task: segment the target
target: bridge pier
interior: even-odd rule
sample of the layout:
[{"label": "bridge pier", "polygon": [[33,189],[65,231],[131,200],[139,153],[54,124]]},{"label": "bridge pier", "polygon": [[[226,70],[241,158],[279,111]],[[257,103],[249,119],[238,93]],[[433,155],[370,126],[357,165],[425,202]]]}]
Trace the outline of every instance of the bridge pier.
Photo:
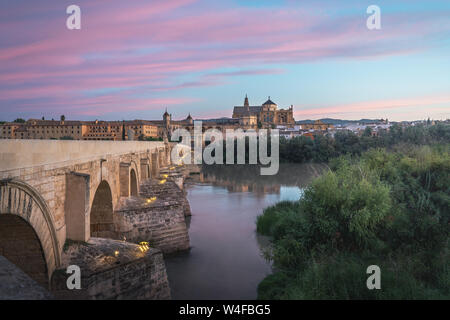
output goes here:
[{"label": "bridge pier", "polygon": [[66,175],[66,187],[64,207],[66,227],[66,238],[79,241],[87,241],[90,237],[89,214],[89,194],[90,176],[82,173],[71,172]]},{"label": "bridge pier", "polygon": [[144,158],[140,160],[141,166],[140,170],[141,172],[141,181],[144,181],[151,178],[151,175],[150,162],[148,158]]},{"label": "bridge pier", "polygon": [[156,151],[151,154],[151,168],[152,168],[151,172],[152,178],[158,178],[159,176],[159,165],[158,154]]},{"label": "bridge pier", "polygon": [[186,215],[190,215],[190,208],[184,191],[182,188],[184,178],[176,173],[165,173],[171,171],[167,169],[162,171],[160,179],[150,179],[143,182],[140,187],[140,198],[127,198],[123,199],[119,207],[115,212],[116,222],[116,229],[119,239],[125,238],[129,241],[137,243],[143,241],[149,242],[151,246],[160,249],[166,254],[189,249],[190,245],[189,237],[185,217]]}]

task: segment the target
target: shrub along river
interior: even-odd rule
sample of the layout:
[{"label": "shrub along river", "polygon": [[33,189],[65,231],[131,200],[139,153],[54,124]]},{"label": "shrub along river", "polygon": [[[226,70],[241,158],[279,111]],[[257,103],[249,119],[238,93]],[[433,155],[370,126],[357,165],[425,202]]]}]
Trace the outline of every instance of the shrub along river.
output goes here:
[{"label": "shrub along river", "polygon": [[259,167],[246,165],[220,166],[204,166],[199,175],[193,175],[187,185],[187,195],[193,216],[187,219],[191,245],[190,251],[166,258],[166,265],[173,299],[256,299],[258,283],[271,272],[271,264],[262,256],[262,250],[268,243],[268,239],[256,233],[256,217],[262,213],[264,208],[283,200],[298,200],[301,196],[303,188],[324,169],[325,165],[301,164],[280,164],[278,175],[261,177]]}]

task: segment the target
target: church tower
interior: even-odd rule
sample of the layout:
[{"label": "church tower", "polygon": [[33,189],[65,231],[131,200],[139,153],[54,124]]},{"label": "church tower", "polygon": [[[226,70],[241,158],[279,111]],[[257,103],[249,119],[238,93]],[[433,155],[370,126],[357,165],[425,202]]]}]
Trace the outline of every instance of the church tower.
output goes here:
[{"label": "church tower", "polygon": [[190,114],[190,112],[188,116],[185,120],[189,125],[192,125],[193,123],[193,119]]},{"label": "church tower", "polygon": [[242,114],[240,115],[239,120],[240,125],[251,128],[256,126],[257,124],[257,116],[253,115],[252,114],[250,110],[249,101],[247,95],[246,96],[244,102],[244,110]]},{"label": "church tower", "polygon": [[171,116],[167,111],[167,107],[166,110],[164,114],[163,115],[163,120],[165,128],[168,130],[170,126]]},{"label": "church tower", "polygon": [[171,116],[167,111],[167,107],[166,110],[164,114],[163,115],[164,134],[165,137],[170,138],[171,133],[170,130],[170,126]]},{"label": "church tower", "polygon": [[246,94],[244,102],[244,106],[247,107],[249,107],[249,101],[247,95],[248,94]]}]

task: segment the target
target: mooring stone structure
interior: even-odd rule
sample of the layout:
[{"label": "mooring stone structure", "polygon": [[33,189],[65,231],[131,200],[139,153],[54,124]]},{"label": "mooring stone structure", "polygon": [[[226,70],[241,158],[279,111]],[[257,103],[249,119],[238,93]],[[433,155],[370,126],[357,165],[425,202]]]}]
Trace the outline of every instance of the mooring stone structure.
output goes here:
[{"label": "mooring stone structure", "polygon": [[[67,240],[89,242],[92,237],[112,238],[115,234],[114,213],[123,198],[138,197],[141,183],[151,178],[159,177],[160,168],[167,167],[170,163],[170,150],[172,146],[164,142],[112,141],[69,141],[47,140],[5,140],[1,142],[0,159],[0,253],[45,287],[49,287],[49,282],[54,271],[61,268],[63,247]],[[148,256],[141,267],[148,270],[148,265],[157,264],[162,257],[156,250]],[[20,246],[15,240],[19,239],[14,234],[20,234]],[[32,268],[27,269],[31,263]]]},{"label": "mooring stone structure", "polygon": [[[51,282],[52,292],[56,299],[91,299],[95,300],[116,299],[156,299],[161,300],[170,299],[170,291],[163,256],[160,250],[151,248],[146,251],[141,250],[139,245],[123,241],[99,238],[92,238],[86,243],[71,243],[67,245],[62,254],[62,268],[54,273]],[[81,290],[68,290],[66,285],[67,277],[65,270],[70,265],[78,265],[82,271],[81,276]]]},{"label": "mooring stone structure", "polygon": [[159,180],[150,179],[141,184],[140,193],[141,197],[137,198],[129,198],[124,201],[122,207],[115,212],[117,230],[121,237],[133,242],[148,241],[151,246],[159,249],[166,253],[172,253],[188,249],[190,245],[189,240],[188,232],[185,219],[185,211],[191,212],[184,193],[166,174]]}]

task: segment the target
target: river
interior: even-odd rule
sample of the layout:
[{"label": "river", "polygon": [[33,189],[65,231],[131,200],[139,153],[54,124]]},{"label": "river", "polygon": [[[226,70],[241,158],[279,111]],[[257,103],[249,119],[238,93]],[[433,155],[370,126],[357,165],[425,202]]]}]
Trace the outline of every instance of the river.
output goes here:
[{"label": "river", "polygon": [[282,164],[276,176],[260,176],[258,166],[208,166],[203,168],[201,173],[192,177],[187,184],[187,196],[191,207],[192,215],[188,220],[191,248],[189,252],[182,253],[166,258],[166,266],[173,299],[190,299],[194,300],[211,299],[256,299],[258,283],[271,272],[271,264],[262,257],[261,249],[268,244],[268,239],[256,233],[256,217],[262,213],[264,208],[283,200],[297,200],[301,197],[302,189],[325,167],[320,165],[304,165]]}]

